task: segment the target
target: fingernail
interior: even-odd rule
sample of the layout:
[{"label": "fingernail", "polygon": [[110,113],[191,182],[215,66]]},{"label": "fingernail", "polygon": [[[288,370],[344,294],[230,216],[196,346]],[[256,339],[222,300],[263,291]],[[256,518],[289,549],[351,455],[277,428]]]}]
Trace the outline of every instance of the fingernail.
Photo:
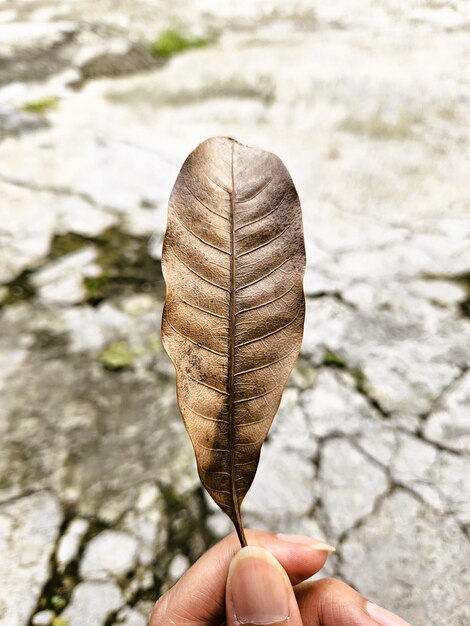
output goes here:
[{"label": "fingernail", "polygon": [[280,533],[275,536],[284,541],[291,543],[300,544],[304,545],[314,550],[320,550],[330,552],[335,552],[336,548],[330,545],[325,542],[318,540],[314,540],[309,537],[301,535]]},{"label": "fingernail", "polygon": [[243,625],[262,625],[283,624],[289,617],[289,582],[287,576],[279,563],[267,550],[254,546],[248,546],[239,551],[232,561],[229,571],[228,580],[236,622]]},{"label": "fingernail", "polygon": [[365,607],[366,611],[376,622],[382,626],[410,626],[410,624],[398,616],[387,610],[375,604],[368,602]]}]

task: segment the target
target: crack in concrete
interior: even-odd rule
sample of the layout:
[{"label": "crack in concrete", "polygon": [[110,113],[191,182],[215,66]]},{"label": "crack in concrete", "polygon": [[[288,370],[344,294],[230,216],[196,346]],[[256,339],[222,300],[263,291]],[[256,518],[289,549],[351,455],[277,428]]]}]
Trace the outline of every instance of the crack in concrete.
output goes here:
[{"label": "crack in concrete", "polygon": [[54,195],[79,198],[92,206],[104,212],[110,213],[114,216],[118,217],[122,217],[122,212],[118,209],[109,205],[103,205],[95,201],[95,199],[90,195],[86,193],[70,189],[66,187],[60,187],[49,185],[41,185],[6,175],[0,172],[0,182],[12,185],[21,188],[32,191],[47,193]]}]

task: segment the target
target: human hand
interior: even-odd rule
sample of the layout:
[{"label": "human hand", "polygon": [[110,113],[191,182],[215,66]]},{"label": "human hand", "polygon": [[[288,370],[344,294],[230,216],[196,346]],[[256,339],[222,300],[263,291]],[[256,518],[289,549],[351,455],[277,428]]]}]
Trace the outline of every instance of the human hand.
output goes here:
[{"label": "human hand", "polygon": [[223,540],[202,556],[171,589],[158,600],[152,613],[149,626],[219,626],[226,620],[227,626],[252,625],[283,626],[410,626],[398,616],[369,602],[345,583],[334,579],[324,579],[313,582],[303,582],[321,569],[326,561],[330,547],[320,541],[296,535],[278,535],[257,531],[247,531],[249,546],[240,551],[237,536],[233,534]]}]

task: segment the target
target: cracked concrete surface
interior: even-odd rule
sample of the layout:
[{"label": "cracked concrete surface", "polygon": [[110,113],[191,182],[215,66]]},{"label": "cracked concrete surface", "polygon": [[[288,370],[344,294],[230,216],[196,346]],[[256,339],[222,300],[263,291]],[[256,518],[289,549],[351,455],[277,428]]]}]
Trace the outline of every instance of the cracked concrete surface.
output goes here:
[{"label": "cracked concrete surface", "polygon": [[[211,543],[231,530],[229,522],[200,491],[191,448],[176,408],[173,371],[162,349],[159,333],[162,293],[159,259],[168,195],[185,155],[209,135],[222,134],[277,152],[291,171],[302,201],[308,258],[306,279],[307,313],[303,348],[262,455],[257,477],[244,505],[246,523],[271,530],[307,533],[337,543],[324,574],[343,578],[372,600],[400,614],[412,624],[464,626],[470,622],[468,598],[470,545],[470,196],[468,191],[470,74],[467,61],[470,15],[467,3],[420,1],[405,9],[387,0],[348,3],[298,0],[289,3],[239,0],[228,3],[186,0],[120,3],[118,11],[111,1],[0,0],[0,546],[0,621],[1,625],[144,626],[153,602]],[[208,37],[208,45],[164,60],[150,56],[148,44],[166,27]]]}]

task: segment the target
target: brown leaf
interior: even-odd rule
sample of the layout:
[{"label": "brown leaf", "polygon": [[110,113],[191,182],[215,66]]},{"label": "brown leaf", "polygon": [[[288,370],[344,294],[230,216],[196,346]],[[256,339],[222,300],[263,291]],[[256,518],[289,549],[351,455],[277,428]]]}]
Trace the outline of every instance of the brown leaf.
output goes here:
[{"label": "brown leaf", "polygon": [[282,393],[299,352],[302,338],[305,306],[302,282],[305,268],[305,258],[300,203],[290,176],[280,159],[271,153],[245,146],[229,138],[216,137],[203,142],[187,158],[176,181],[170,199],[162,262],[167,291],[162,323],[163,344],[176,369],[178,403],[195,451],[201,481],[216,502],[233,521],[242,545],[246,545],[239,507],[254,478],[262,446],[280,402]]}]

